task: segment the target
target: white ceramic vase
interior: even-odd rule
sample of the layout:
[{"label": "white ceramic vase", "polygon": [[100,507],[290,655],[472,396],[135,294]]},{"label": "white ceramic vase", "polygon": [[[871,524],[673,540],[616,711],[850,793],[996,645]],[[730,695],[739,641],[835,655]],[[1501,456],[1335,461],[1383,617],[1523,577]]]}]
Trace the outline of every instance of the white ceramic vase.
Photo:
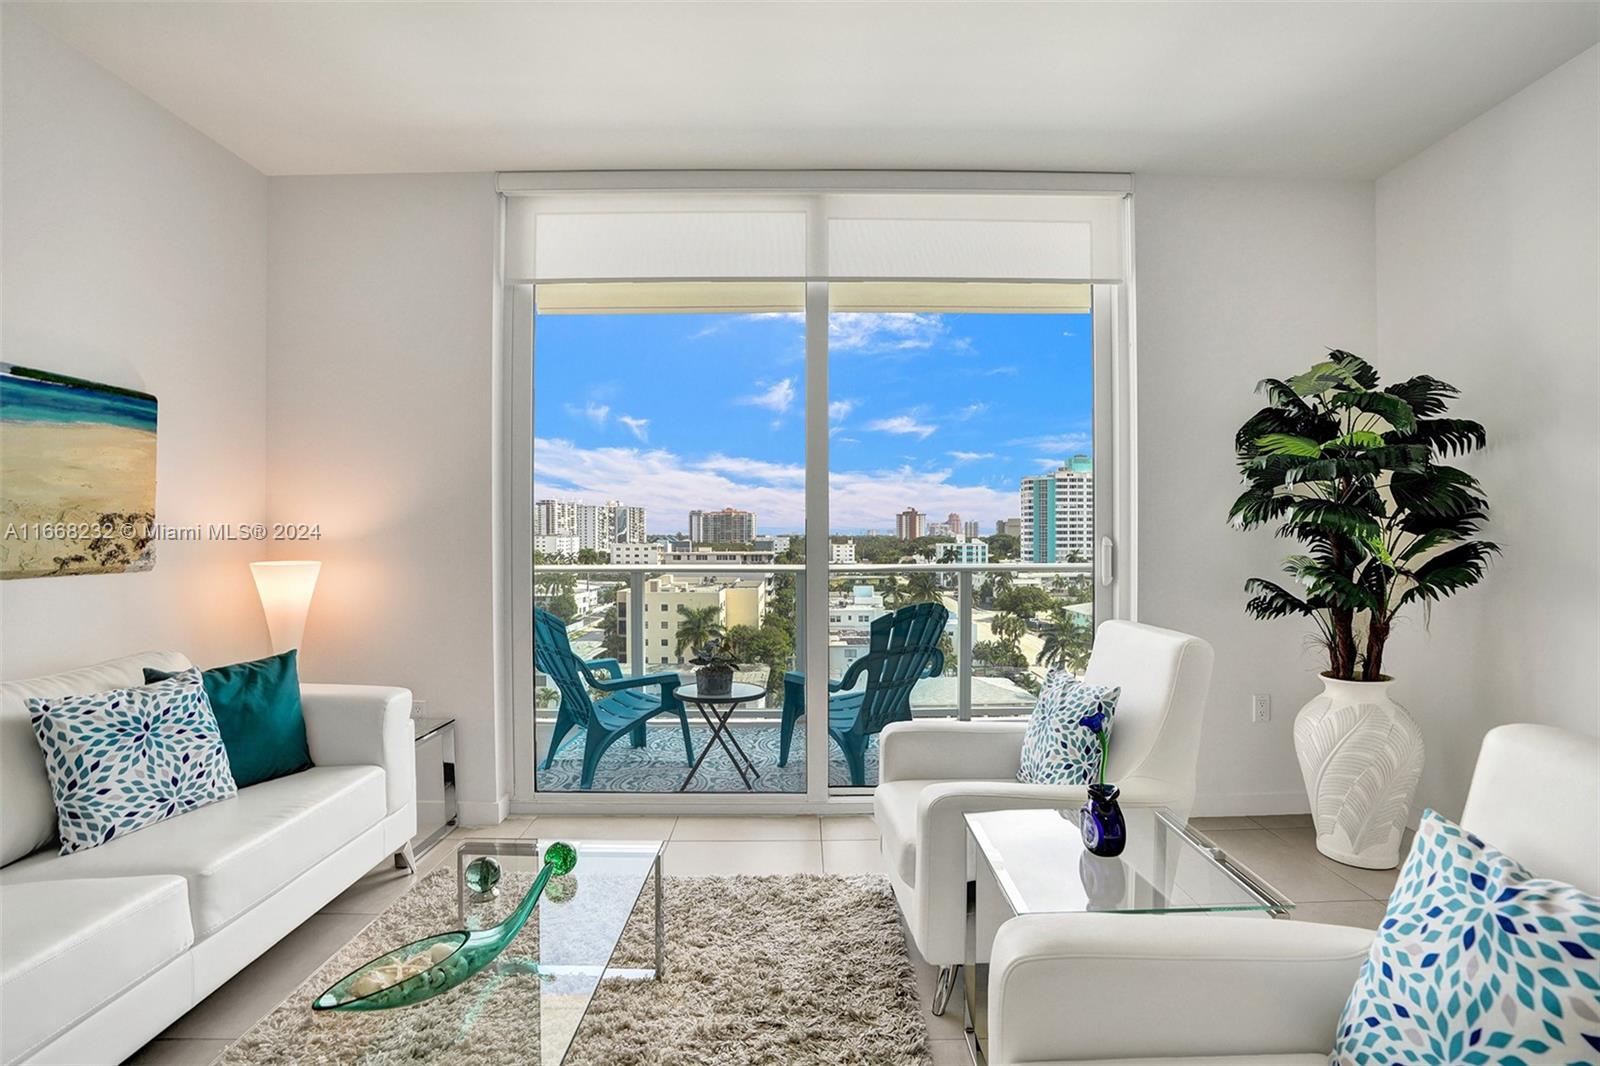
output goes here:
[{"label": "white ceramic vase", "polygon": [[1401,839],[1424,762],[1423,736],[1409,714],[1387,694],[1392,681],[1362,682],[1323,678],[1324,691],[1305,705],[1295,720],[1294,741],[1312,810],[1318,851],[1346,865],[1372,869],[1388,869],[1398,865]]}]

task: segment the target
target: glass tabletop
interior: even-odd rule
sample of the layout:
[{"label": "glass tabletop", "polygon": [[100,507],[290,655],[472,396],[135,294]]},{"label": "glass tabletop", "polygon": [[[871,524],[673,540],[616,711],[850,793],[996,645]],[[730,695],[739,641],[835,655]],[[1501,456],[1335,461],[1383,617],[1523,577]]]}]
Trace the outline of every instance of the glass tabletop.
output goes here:
[{"label": "glass tabletop", "polygon": [[1091,854],[1084,846],[1075,811],[1061,812],[1051,809],[999,811],[965,815],[970,836],[992,872],[1008,909],[1014,914],[1081,912],[1159,913],[1257,911],[1285,915],[1294,904],[1242,868],[1164,809],[1124,808],[1128,843],[1122,855],[1110,859]]},{"label": "glass tabletop", "polygon": [[[654,873],[658,875],[662,841],[567,841],[578,853],[572,873],[552,879],[527,925],[490,967],[476,978],[476,994],[466,999],[465,1015],[460,1019],[463,1047],[476,1043],[485,1053],[502,1033],[486,1031],[506,1006],[518,1011],[525,1024],[516,1035],[518,1061],[560,1066],[603,978],[654,979],[662,962],[659,875],[657,879],[654,954],[647,934],[617,953],[624,931]],[[458,909],[465,929],[493,926],[514,911],[542,866],[543,850],[555,840],[521,839],[462,841],[457,854]],[[474,859],[491,856],[501,869],[497,891],[478,893],[468,887],[464,876]],[[537,1060],[529,1053],[533,1035],[537,1035]],[[641,958],[623,957],[631,950]]]},{"label": "glass tabletop", "polygon": [[762,686],[746,683],[734,682],[729,692],[720,694],[701,694],[698,684],[681,685],[676,690],[678,697],[683,700],[691,702],[718,703],[743,702],[757,699],[765,695],[766,689]]}]

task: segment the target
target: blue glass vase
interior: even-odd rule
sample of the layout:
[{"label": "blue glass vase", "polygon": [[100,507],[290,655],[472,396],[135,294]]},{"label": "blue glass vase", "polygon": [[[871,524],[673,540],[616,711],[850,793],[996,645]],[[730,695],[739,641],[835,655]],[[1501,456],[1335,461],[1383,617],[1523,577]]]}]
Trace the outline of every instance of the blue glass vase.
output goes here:
[{"label": "blue glass vase", "polygon": [[1086,849],[1094,855],[1109,857],[1120,855],[1126,844],[1126,824],[1117,801],[1119,791],[1116,786],[1104,783],[1095,783],[1088,786],[1089,799],[1080,810],[1080,826]]}]

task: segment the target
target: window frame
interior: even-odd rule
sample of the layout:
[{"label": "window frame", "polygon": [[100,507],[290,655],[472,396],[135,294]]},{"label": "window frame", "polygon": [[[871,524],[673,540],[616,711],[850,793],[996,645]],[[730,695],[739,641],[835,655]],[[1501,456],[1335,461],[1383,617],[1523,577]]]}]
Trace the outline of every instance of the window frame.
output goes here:
[{"label": "window frame", "polygon": [[[1009,192],[1120,195],[1121,281],[1091,281],[1094,378],[1093,431],[1095,466],[1095,621],[1135,617],[1136,561],[1134,315],[1131,177],[1114,174],[874,172],[685,172],[506,173],[499,176],[501,234],[498,269],[502,316],[497,369],[499,434],[497,492],[498,539],[503,548],[496,592],[496,647],[500,650],[496,742],[512,783],[508,809],[517,813],[707,814],[865,813],[871,810],[871,789],[835,794],[828,786],[829,741],[825,714],[806,714],[807,789],[802,793],[661,793],[555,792],[536,790],[533,643],[533,425],[536,349],[536,283],[506,273],[506,198],[531,193],[634,191],[737,192],[823,195],[840,191],[984,193]],[[809,544],[826,543],[828,530],[828,279],[819,279],[827,231],[822,210],[812,211],[806,284],[805,455],[806,536]],[[798,597],[796,651],[801,663],[827,663],[828,628],[805,620],[828,617],[829,552],[808,551]],[[827,671],[807,669],[806,706],[827,706]]]}]

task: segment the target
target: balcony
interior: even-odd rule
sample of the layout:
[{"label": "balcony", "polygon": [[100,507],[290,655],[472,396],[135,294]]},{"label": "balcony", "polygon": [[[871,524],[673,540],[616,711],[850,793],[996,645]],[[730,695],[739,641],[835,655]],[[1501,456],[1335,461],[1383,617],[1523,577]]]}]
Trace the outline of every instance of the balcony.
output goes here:
[{"label": "balcony", "polygon": [[[1093,632],[1091,563],[953,563],[829,564],[828,677],[836,680],[866,649],[871,620],[901,604],[936,599],[951,611],[944,638],[945,672],[916,682],[911,700],[913,718],[969,718],[1025,714],[1050,665],[1082,669]],[[536,601],[547,606],[562,592],[573,597],[567,633],[575,654],[584,659],[617,658],[629,676],[675,670],[687,684],[695,679],[681,640],[696,608],[715,608],[723,626],[748,646],[737,679],[766,686],[767,696],[737,710],[730,728],[757,770],[756,792],[802,794],[807,790],[805,730],[812,716],[799,719],[787,765],[778,766],[784,671],[805,669],[804,563],[726,567],[699,564],[609,565],[539,565],[535,571]],[[590,791],[641,794],[678,792],[689,772],[676,717],[659,716],[647,726],[643,748],[619,740],[600,760]],[[534,708],[536,787],[541,792],[579,792],[583,741],[567,740],[549,768],[541,768],[561,697],[548,678],[535,674]],[[744,784],[727,755],[714,748],[688,786],[689,793],[745,792]],[[829,786],[836,790],[852,787],[838,744],[830,742]],[[697,756],[710,740],[710,730],[691,706],[691,738]],[[877,782],[877,745],[875,736],[866,749],[866,785]]]}]

